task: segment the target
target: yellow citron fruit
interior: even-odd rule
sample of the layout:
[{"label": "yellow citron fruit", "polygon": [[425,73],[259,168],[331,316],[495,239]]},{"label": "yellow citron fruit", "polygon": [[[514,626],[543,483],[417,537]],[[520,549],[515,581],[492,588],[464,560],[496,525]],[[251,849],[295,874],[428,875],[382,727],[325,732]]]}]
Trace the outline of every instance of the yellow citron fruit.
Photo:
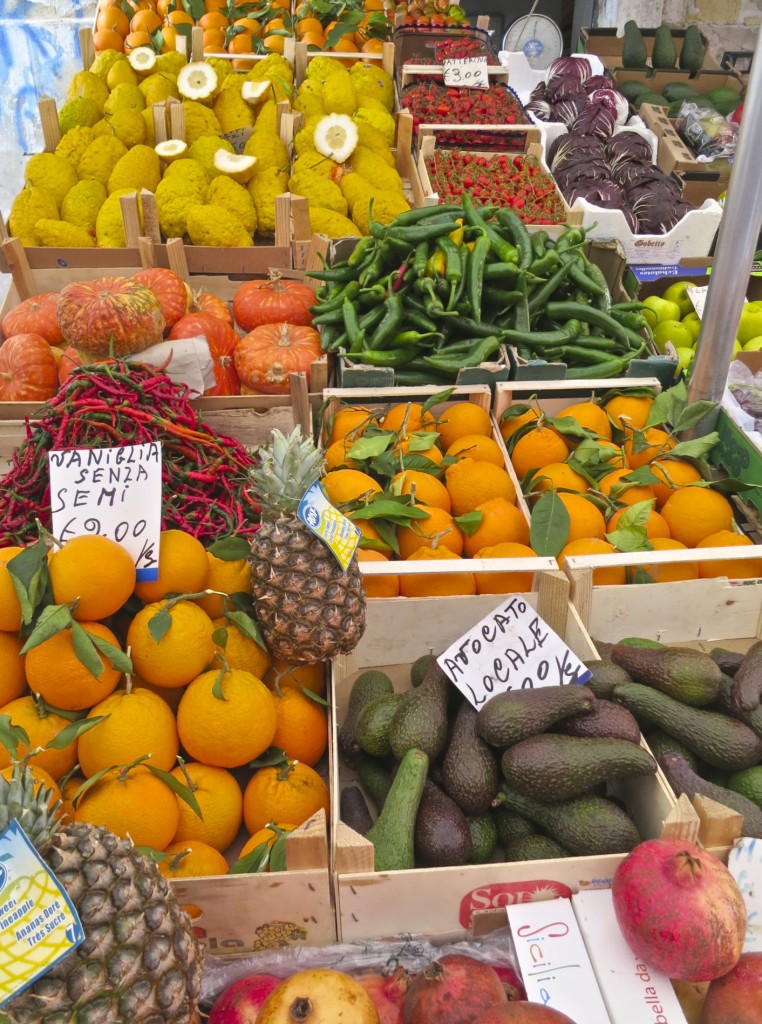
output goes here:
[{"label": "yellow citron fruit", "polygon": [[131,838],[135,846],[147,846],[162,851],[170,844],[177,827],[179,815],[175,794],[168,786],[142,764],[128,770],[117,768],[110,771],[91,786],[82,796],[75,810],[75,821],[105,827],[122,838]]},{"label": "yellow citron fruit", "polygon": [[26,688],[25,657],[20,655],[23,643],[16,633],[8,632],[0,632],[0,707],[17,698],[22,696]]},{"label": "yellow citron fruit", "polygon": [[[224,560],[207,551],[207,562],[208,568],[205,587],[228,595],[239,593],[251,594],[251,570],[248,562],[245,558],[232,560]],[[213,619],[222,615],[224,602],[222,597],[217,594],[209,594],[197,599],[196,603]]]},{"label": "yellow citron fruit", "polygon": [[134,586],[135,594],[144,604],[158,601],[170,594],[194,593],[203,590],[206,585],[208,570],[207,552],[199,540],[184,531],[174,529],[161,532],[159,541],[158,576],[156,580],[139,582]]},{"label": "yellow citron fruit", "polygon": [[271,658],[266,649],[240,631],[238,627],[224,616],[212,620],[216,633],[221,630],[225,630],[226,636],[224,646],[218,643],[217,648],[224,657],[230,669],[241,669],[250,673],[258,678],[263,680],[271,662]]},{"label": "yellow citron fruit", "polygon": [[203,673],[193,680],[183,695],[177,713],[178,732],[183,746],[191,757],[203,763],[226,768],[239,767],[256,758],[271,745],[277,727],[277,711],[274,697],[261,680],[247,672],[236,669],[221,673],[215,670]]},{"label": "yellow citron fruit", "polygon": [[181,842],[189,840],[199,840],[220,851],[226,850],[237,836],[243,818],[243,794],[234,776],[226,769],[197,762],[188,762],[182,767],[175,767],[171,773],[177,781],[191,790],[202,813],[202,817],[198,816],[189,804],[177,796],[180,819],[172,842]]},{"label": "yellow citron fruit", "polygon": [[[170,688],[184,686],[199,675],[212,661],[215,651],[212,620],[201,608],[189,601],[180,601],[167,608],[167,602],[158,602],[147,605],[135,615],[128,628],[127,639],[135,672],[148,682],[158,686]],[[172,623],[157,642],[151,633],[151,624],[154,619],[154,629],[167,612]]]},{"label": "yellow citron fruit", "polygon": [[[492,573],[476,572],[475,577],[477,594],[524,593],[532,591],[534,572],[496,572]],[[479,549],[475,554],[474,558],[529,558],[536,557],[536,552],[526,544],[522,543],[503,542]]]},{"label": "yellow citron fruit", "polygon": [[22,620],[21,607],[9,573],[7,567],[8,562],[16,555],[23,551],[22,547],[13,546],[0,549],[0,629],[13,632],[20,629]]},{"label": "yellow citron fruit", "polygon": [[75,536],[53,552],[48,565],[55,604],[66,604],[78,601],[72,616],[79,621],[93,621],[106,618],[118,611],[131,595],[135,587],[136,571],[132,556],[119,544],[107,537],[96,535]]},{"label": "yellow citron fruit", "polygon": [[138,688],[130,691],[119,690],[94,706],[87,715],[89,719],[101,717],[105,719],[80,736],[78,754],[81,770],[88,777],[115,764],[130,764],[145,754],[150,754],[150,765],[169,772],[175,763],[179,749],[179,743],[174,713],[163,699],[147,689]]},{"label": "yellow citron fruit", "polygon": [[[18,743],[17,754],[19,758],[24,757],[30,749],[43,748],[70,724],[67,719],[36,704],[32,696],[23,696],[9,702],[0,708],[0,715],[9,716],[12,725],[22,728],[29,738],[29,746],[22,742]],[[77,740],[67,744],[61,751],[48,746],[29,757],[29,764],[43,769],[57,780],[73,769],[77,761]],[[11,753],[0,743],[0,768],[11,765]]]},{"label": "yellow citron fruit", "polygon": [[501,497],[512,503],[516,501],[516,489],[512,479],[507,470],[489,462],[478,462],[471,459],[464,459],[446,468],[445,480],[451,501],[453,515],[458,516],[471,511],[484,502],[494,498]]},{"label": "yellow citron fruit", "polygon": [[492,423],[489,413],[480,406],[473,402],[459,402],[447,407],[441,414],[436,425],[439,436],[439,442],[446,452],[457,440],[468,435],[480,435],[492,438]]},{"label": "yellow citron fruit", "polygon": [[[68,711],[79,711],[90,707],[110,694],[116,689],[122,674],[105,654],[96,650],[96,654],[101,662],[102,668],[98,676],[93,675],[79,658],[75,648],[71,629],[63,629],[29,651],[26,657],[26,670],[29,686],[33,693],[41,695],[44,701],[53,707]],[[79,624],[90,636],[107,642],[119,650],[119,641],[113,632],[100,622],[83,622]]]},{"label": "yellow citron fruit", "polygon": [[179,842],[173,842],[164,849],[166,857],[158,863],[159,872],[167,879],[217,876],[228,874],[229,866],[224,856],[218,850],[200,840],[186,840]]}]

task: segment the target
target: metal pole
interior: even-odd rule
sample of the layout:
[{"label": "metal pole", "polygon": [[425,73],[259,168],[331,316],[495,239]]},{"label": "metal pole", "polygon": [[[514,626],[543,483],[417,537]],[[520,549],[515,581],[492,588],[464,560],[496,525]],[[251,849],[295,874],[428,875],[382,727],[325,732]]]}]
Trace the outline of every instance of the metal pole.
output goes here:
[{"label": "metal pole", "polygon": [[[762,27],[757,41],[736,149],[717,241],[705,308],[688,387],[689,401],[706,400],[719,403],[723,396],[752,263],[762,219],[762,175],[760,171],[760,140],[762,127]],[[690,434],[699,436],[714,429],[718,414],[717,410],[705,417]]]}]

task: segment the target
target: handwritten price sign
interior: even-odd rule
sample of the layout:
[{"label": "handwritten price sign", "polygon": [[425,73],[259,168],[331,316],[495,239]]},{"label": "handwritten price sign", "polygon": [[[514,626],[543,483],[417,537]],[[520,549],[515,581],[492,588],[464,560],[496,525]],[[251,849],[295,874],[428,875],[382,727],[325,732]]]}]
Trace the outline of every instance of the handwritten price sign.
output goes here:
[{"label": "handwritten price sign", "polygon": [[139,582],[158,579],[158,557],[161,522],[161,443],[150,443],[109,448],[60,450],[48,453],[53,534],[63,543],[74,536],[92,534],[107,536],[123,546],[134,558]]},{"label": "handwritten price sign", "polygon": [[511,595],[493,612],[479,622],[437,658],[438,664],[477,710],[496,694],[510,690],[584,683],[592,674],[521,595]]},{"label": "handwritten price sign", "polygon": [[472,57],[459,59],[447,59],[443,60],[444,86],[478,89],[489,89],[488,63],[486,57]]}]

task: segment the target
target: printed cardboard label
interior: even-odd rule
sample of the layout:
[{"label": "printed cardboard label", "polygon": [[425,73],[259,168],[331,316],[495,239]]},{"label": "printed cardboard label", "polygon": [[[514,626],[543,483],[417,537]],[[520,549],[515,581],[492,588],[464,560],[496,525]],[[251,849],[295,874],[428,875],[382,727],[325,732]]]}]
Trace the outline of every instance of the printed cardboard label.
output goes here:
[{"label": "printed cardboard label", "polygon": [[304,494],[297,509],[297,517],[317,536],[328,546],[345,572],[355,553],[361,534],[359,528],[330,503],[320,483],[316,480]]}]

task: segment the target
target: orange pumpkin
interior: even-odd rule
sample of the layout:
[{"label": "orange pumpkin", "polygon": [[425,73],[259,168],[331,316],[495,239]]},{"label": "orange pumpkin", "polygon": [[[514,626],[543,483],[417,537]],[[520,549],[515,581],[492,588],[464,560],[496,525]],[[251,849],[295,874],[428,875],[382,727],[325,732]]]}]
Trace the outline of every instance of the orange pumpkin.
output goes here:
[{"label": "orange pumpkin", "polygon": [[0,401],[45,401],[54,396],[58,389],[58,377],[57,362],[47,341],[40,334],[24,333],[8,337],[0,347]]},{"label": "orange pumpkin", "polygon": [[233,354],[239,339],[232,327],[223,320],[205,312],[186,314],[173,327],[169,335],[169,341],[202,336],[206,339],[212,357],[215,380],[215,385],[203,393],[207,395],[234,395],[240,393],[240,381],[233,362]]},{"label": "orange pumpkin", "polygon": [[200,291],[195,298],[195,303],[201,312],[208,313],[211,315],[223,320],[232,327],[233,325],[233,317],[227,304],[217,296],[208,292]]},{"label": "orange pumpkin", "polygon": [[282,278],[274,271],[268,280],[254,280],[246,282],[237,290],[233,300],[233,313],[236,321],[243,330],[250,331],[261,325],[285,322],[296,325],[309,326],[312,321],[311,306],[315,304],[315,295],[311,288],[298,282]]},{"label": "orange pumpkin", "polygon": [[257,327],[239,340],[234,352],[235,367],[242,384],[256,392],[268,394],[287,394],[289,390],[289,373],[305,372],[309,388],[311,364],[322,355],[319,333],[311,327],[286,323],[272,323]]},{"label": "orange pumpkin", "polygon": [[51,345],[58,345],[64,340],[57,319],[56,312],[58,292],[48,292],[26,299],[6,314],[2,321],[1,330],[5,339],[17,334],[33,333],[41,336]]},{"label": "orange pumpkin", "polygon": [[190,291],[180,276],[168,268],[154,267],[144,269],[132,275],[132,279],[148,288],[156,297],[159,302],[167,327],[170,327],[186,314],[191,296]]},{"label": "orange pumpkin", "polygon": [[162,340],[165,322],[158,299],[152,291],[137,281],[117,276],[109,276],[97,280],[74,282],[64,287],[58,296],[57,311],[58,320],[65,342],[99,356],[121,356],[139,352]]}]

